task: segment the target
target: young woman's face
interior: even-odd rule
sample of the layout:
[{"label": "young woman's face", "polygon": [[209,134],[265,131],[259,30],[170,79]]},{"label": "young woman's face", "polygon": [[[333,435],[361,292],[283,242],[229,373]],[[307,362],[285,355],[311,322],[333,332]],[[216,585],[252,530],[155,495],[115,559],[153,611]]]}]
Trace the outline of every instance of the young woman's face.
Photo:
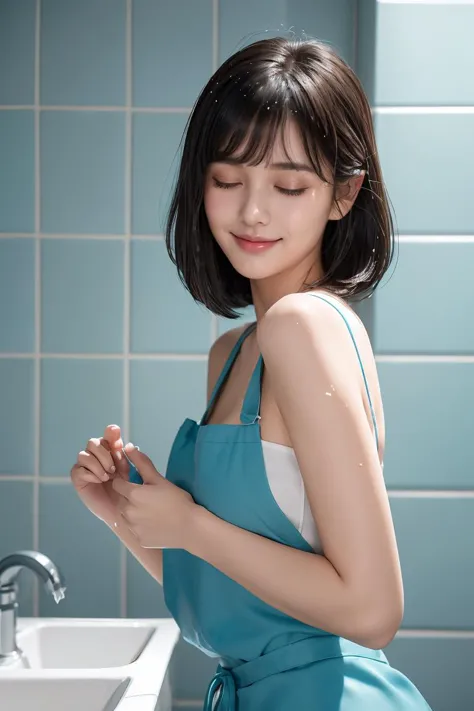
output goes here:
[{"label": "young woman's face", "polygon": [[319,250],[327,219],[336,219],[341,215],[333,215],[333,187],[322,181],[312,169],[294,123],[290,121],[286,124],[284,140],[290,164],[280,141],[274,147],[270,163],[267,168],[264,162],[256,166],[218,162],[210,164],[206,177],[204,196],[205,210],[212,233],[234,268],[241,274],[250,279],[264,279],[301,265],[312,266],[319,258]]}]

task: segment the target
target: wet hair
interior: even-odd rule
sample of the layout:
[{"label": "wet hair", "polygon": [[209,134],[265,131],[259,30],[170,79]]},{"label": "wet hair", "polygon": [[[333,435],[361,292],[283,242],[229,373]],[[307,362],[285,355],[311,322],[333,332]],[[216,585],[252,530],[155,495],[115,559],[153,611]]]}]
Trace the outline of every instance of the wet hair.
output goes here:
[{"label": "wet hair", "polygon": [[195,104],[186,126],[179,169],[165,228],[167,251],[178,270],[181,280],[196,301],[203,304],[215,314],[229,318],[240,316],[235,310],[252,304],[250,280],[236,271],[212,235],[204,208],[204,185],[209,164],[233,157],[243,164],[254,165],[270,160],[273,147],[280,131],[282,140],[286,122],[291,119],[297,126],[307,157],[318,176],[333,186],[333,196],[337,203],[337,188],[359,171],[365,171],[364,182],[352,207],[344,217],[327,222],[321,245],[322,280],[302,285],[302,289],[324,288],[343,298],[359,300],[372,293],[389,267],[393,256],[393,222],[378,156],[370,106],[361,84],[349,65],[327,45],[315,40],[298,40],[280,37],[265,39],[246,46],[224,62],[205,86]]}]

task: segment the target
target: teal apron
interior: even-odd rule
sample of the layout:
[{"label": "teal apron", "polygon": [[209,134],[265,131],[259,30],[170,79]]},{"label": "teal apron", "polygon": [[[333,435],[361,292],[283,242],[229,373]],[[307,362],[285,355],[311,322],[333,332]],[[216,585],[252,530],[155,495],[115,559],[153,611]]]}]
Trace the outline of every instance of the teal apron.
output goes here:
[{"label": "teal apron", "polygon": [[[219,660],[217,670],[208,688],[204,706],[205,711],[407,711],[429,711],[429,707],[414,685],[401,673],[391,667],[383,651],[370,649],[297,620],[269,605],[208,563],[182,549],[164,549],[163,554],[163,585],[166,605],[179,626],[184,639],[206,654]],[[309,552],[313,549],[279,507],[273,496],[266,474],[260,435],[259,419],[263,360],[260,356],[245,395],[239,424],[205,424],[226,380],[246,336],[255,329],[255,322],[245,330],[234,347],[214,388],[201,424],[187,418],[177,433],[170,453],[166,478],[190,493],[197,503],[232,524],[285,545]],[[326,301],[340,313],[349,329],[362,367],[357,345],[345,316],[332,302]],[[373,409],[364,373],[364,380],[373,416]]]}]

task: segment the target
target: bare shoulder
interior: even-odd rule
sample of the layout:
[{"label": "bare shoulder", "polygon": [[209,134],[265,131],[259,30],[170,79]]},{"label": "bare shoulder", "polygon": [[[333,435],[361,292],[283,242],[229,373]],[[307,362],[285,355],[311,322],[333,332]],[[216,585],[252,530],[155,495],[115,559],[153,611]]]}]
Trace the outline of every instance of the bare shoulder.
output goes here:
[{"label": "bare shoulder", "polygon": [[[349,316],[351,324],[350,329],[357,337],[368,342],[368,336],[364,324],[348,304],[330,294],[322,292],[296,293],[286,295],[277,301],[265,314],[258,325],[257,334],[260,347],[265,348],[277,347],[277,343],[281,340],[286,340],[294,345],[308,341],[321,353],[323,353],[330,347],[333,351],[335,346],[344,343],[348,346],[348,326],[341,314]],[[334,308],[334,302],[339,302],[340,308]],[[311,296],[321,297],[323,298],[310,298]],[[331,297],[327,301],[325,296]]]},{"label": "bare shoulder", "polygon": [[[381,457],[384,451],[385,431],[383,407],[375,357],[367,330],[358,316],[347,303],[329,294],[333,298],[309,298],[308,292],[285,295],[271,307],[260,321],[257,328],[258,343],[266,364],[276,374],[288,369],[293,373],[299,373],[307,379],[319,377],[338,384],[341,392],[354,392],[355,388],[362,398],[368,419],[372,422],[371,408],[362,371],[365,375],[377,422]],[[332,306],[337,300],[341,306],[339,310]],[[324,291],[313,294],[326,296]]]},{"label": "bare shoulder", "polygon": [[209,352],[208,361],[207,396],[209,398],[212,391],[222,369],[232,349],[245,329],[249,326],[248,322],[231,329],[225,332],[218,337],[213,344]]}]

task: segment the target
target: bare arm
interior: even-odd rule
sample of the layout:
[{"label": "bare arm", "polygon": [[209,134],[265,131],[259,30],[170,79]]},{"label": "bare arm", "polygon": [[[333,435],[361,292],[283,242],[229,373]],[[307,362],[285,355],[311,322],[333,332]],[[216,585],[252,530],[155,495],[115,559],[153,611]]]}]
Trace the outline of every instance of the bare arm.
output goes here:
[{"label": "bare arm", "polygon": [[122,517],[118,517],[119,521],[107,524],[130,552],[140,563],[151,576],[161,585],[163,584],[163,553],[161,549],[151,549],[142,547],[135,536],[126,525]]},{"label": "bare arm", "polygon": [[190,552],[204,559],[269,604],[302,621],[373,648],[385,647],[393,638],[403,617],[403,589],[395,536],[379,458],[364,407],[359,366],[350,336],[342,319],[326,304],[297,294],[285,297],[272,307],[259,323],[257,335],[271,385],[294,447],[324,551],[321,555],[296,550],[234,526],[201,508],[196,513]]}]

